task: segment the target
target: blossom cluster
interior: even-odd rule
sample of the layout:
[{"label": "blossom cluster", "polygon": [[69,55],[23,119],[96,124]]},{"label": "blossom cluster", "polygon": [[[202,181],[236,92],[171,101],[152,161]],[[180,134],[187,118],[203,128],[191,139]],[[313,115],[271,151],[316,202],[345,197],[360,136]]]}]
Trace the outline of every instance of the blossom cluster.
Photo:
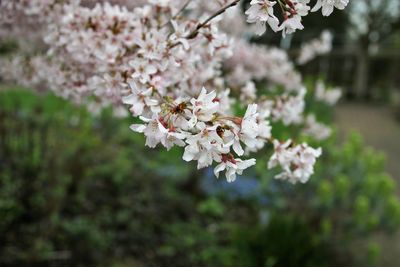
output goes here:
[{"label": "blossom cluster", "polygon": [[309,62],[315,58],[315,57],[329,53],[332,49],[332,41],[333,37],[331,33],[328,31],[323,31],[320,37],[312,40],[306,44],[302,45],[299,56],[297,60],[298,64],[303,65]]},{"label": "blossom cluster", "polygon": [[326,139],[330,137],[332,133],[332,129],[329,127],[317,121],[315,116],[314,114],[310,114],[306,117],[305,122],[305,126],[303,130],[303,134],[307,136],[310,136],[317,140],[321,141]]},{"label": "blossom cluster", "polygon": [[279,86],[283,86],[286,91],[298,91],[302,86],[302,82],[301,75],[296,71],[293,63],[285,51],[279,48],[263,46],[252,44],[244,40],[238,40],[234,42],[233,55],[225,63],[225,67],[227,71],[227,79],[230,87],[244,87],[249,80],[257,81],[266,80],[268,83],[268,87]]},{"label": "blossom cluster", "polygon": [[342,92],[340,88],[332,88],[328,89],[324,83],[325,82],[319,81],[318,81],[315,88],[315,99],[319,101],[323,102],[331,106],[335,105],[341,97],[342,96]]},{"label": "blossom cluster", "polygon": [[[238,29],[245,27],[245,18],[237,6],[239,0],[204,1],[170,0],[126,1],[121,0],[92,2],[75,0],[21,1],[3,0],[1,4],[0,24],[7,24],[11,32],[18,32],[35,20],[42,53],[29,57],[22,56],[6,61],[0,71],[3,76],[15,79],[24,85],[50,89],[59,95],[76,103],[85,104],[94,112],[106,106],[113,106],[117,115],[123,116],[129,113],[139,121],[130,128],[146,137],[146,145],[152,148],[160,145],[168,150],[175,146],[183,147],[183,161],[195,161],[199,169],[212,166],[217,177],[223,172],[230,183],[246,169],[254,165],[257,161],[249,155],[262,149],[269,143],[274,144],[274,151],[268,167],[281,167],[283,171],[277,178],[297,182],[306,182],[312,174],[315,161],[321,154],[320,149],[314,149],[304,144],[296,146],[292,141],[280,142],[271,134],[272,123],[282,121],[285,126],[307,124],[304,116],[306,91],[300,77],[285,51],[276,48],[260,47],[242,39]],[[253,0],[247,12],[247,20],[260,26],[266,23],[287,33],[293,32],[290,27],[294,17],[308,13],[308,0],[279,0],[287,12],[285,20],[280,26],[271,10],[277,2]],[[267,96],[259,97],[256,84],[264,82],[270,87],[283,87],[283,91],[271,90]],[[326,92],[320,91],[318,97],[332,99]],[[240,26],[233,30],[229,25],[231,20]],[[236,103],[243,108],[243,114],[237,114]],[[25,23],[14,23],[22,18],[26,18]]]},{"label": "blossom cluster", "polygon": [[[215,91],[208,92],[204,87],[201,92],[197,97],[186,100],[182,98],[177,101],[172,101],[163,106],[163,110],[151,118],[139,117],[146,124],[135,124],[131,126],[132,130],[142,133],[146,136],[146,145],[153,147],[160,143],[168,149],[175,145],[185,147],[183,158],[186,162],[196,160],[198,169],[210,166],[214,161],[220,164],[214,169],[217,177],[221,171],[226,170],[226,177],[229,182],[234,181],[237,173],[241,175],[243,170],[255,164],[255,159],[243,160],[233,155],[243,156],[245,152],[243,147],[251,149],[257,148],[265,142],[265,140],[271,136],[270,132],[271,128],[268,121],[263,119],[257,111],[257,104],[249,105],[245,114],[242,118],[223,116],[218,113],[221,104]],[[125,99],[125,103],[132,103],[131,99],[135,96],[131,95]]]},{"label": "blossom cluster", "polygon": [[[255,23],[257,26],[256,34],[261,35],[266,31],[268,25],[274,32],[282,31],[283,36],[291,34],[298,30],[303,30],[302,17],[307,16],[311,12],[315,12],[322,8],[322,13],[324,16],[328,16],[332,13],[334,8],[343,9],[347,6],[350,0],[317,0],[317,2],[312,9],[310,5],[310,0],[278,0],[274,1],[268,0],[252,0],[250,3],[250,7],[246,12],[247,16],[247,21],[250,23]],[[276,15],[274,9],[276,6],[280,6],[282,21],[280,21]]]},{"label": "blossom cluster", "polygon": [[310,175],[314,173],[314,166],[316,159],[320,156],[322,152],[320,148],[316,149],[308,146],[307,144],[295,145],[291,139],[283,143],[275,140],[274,143],[275,152],[270,159],[268,163],[268,168],[273,168],[277,166],[282,166],[283,171],[275,177],[278,179],[287,180],[292,183],[298,183],[296,182],[306,183]]}]

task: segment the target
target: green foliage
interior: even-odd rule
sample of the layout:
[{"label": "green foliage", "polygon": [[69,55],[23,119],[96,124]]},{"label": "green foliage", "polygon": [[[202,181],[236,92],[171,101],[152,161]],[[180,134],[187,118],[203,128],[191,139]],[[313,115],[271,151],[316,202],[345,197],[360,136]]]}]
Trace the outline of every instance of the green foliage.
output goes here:
[{"label": "green foliage", "polygon": [[394,181],[384,170],[385,157],[365,145],[361,137],[357,134],[352,134],[346,142],[341,146],[328,141],[323,144],[324,152],[323,156],[317,165],[316,173],[308,183],[304,185],[289,186],[281,182],[272,180],[269,173],[260,173],[261,179],[269,180],[269,183],[264,183],[264,193],[272,200],[271,205],[266,207],[267,210],[280,210],[282,214],[289,214],[301,220],[312,229],[312,238],[316,238],[321,244],[330,247],[339,261],[334,264],[345,265],[349,259],[363,258],[351,263],[352,266],[357,265],[364,266],[376,260],[378,248],[363,247],[358,248],[356,253],[365,256],[363,257],[352,255],[355,242],[363,240],[368,241],[374,232],[383,232],[392,233],[400,226],[400,202],[395,193],[396,186]]},{"label": "green foliage", "polygon": [[10,54],[10,53],[15,51],[18,47],[18,46],[14,41],[10,40],[0,40],[0,55],[5,55]]},{"label": "green foliage", "polygon": [[[234,199],[223,192],[209,195],[201,184],[204,175],[196,171],[194,166],[182,163],[180,148],[167,152],[162,149],[150,150],[144,147],[143,137],[131,132],[128,126],[131,120],[113,118],[110,111],[106,111],[100,116],[93,116],[83,109],[72,105],[51,95],[38,96],[21,89],[15,88],[9,91],[0,90],[0,265],[27,266],[160,266],[254,267],[299,266],[315,267],[346,266],[365,266],[379,257],[379,246],[370,239],[373,232],[394,232],[400,223],[400,203],[395,194],[396,186],[392,178],[384,172],[385,156],[366,147],[359,135],[353,135],[340,147],[333,138],[323,143],[324,153],[310,182],[304,185],[292,185],[272,179],[273,173],[266,170],[267,155],[259,155],[258,164],[253,173],[260,186],[251,195]],[[243,177],[227,187],[228,192],[248,178]],[[365,243],[354,251],[354,242]],[[325,108],[315,103],[312,110]],[[323,120],[329,122],[330,116],[325,114]]]},{"label": "green foliage", "polygon": [[24,264],[43,263],[66,259],[72,264],[92,264],[123,255],[136,256],[141,259],[157,257],[150,252],[163,241],[164,224],[169,227],[169,223],[183,219],[194,206],[189,192],[181,193],[179,186],[190,174],[190,168],[175,162],[179,158],[157,151],[144,153],[143,138],[131,133],[127,121],[118,120],[106,114],[98,118],[94,118],[84,110],[50,95],[39,97],[20,89],[0,94],[0,218],[0,259],[1,263]]},{"label": "green foliage", "polygon": [[267,267],[280,266],[297,266],[316,267],[331,266],[327,260],[328,256],[328,248],[317,239],[310,226],[303,220],[289,214],[285,215],[276,213],[272,217],[267,225],[260,224],[247,228],[242,227],[236,235],[236,243],[239,244],[239,251],[241,251],[241,256],[242,260],[238,266],[263,266]]}]

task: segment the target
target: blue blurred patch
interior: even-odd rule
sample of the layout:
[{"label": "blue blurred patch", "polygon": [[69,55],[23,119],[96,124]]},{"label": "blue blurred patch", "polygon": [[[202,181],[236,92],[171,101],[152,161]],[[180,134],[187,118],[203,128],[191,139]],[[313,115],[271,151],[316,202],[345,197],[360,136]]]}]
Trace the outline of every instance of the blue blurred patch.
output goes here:
[{"label": "blue blurred patch", "polygon": [[230,199],[234,200],[243,199],[253,199],[255,198],[263,202],[267,200],[260,194],[260,183],[255,177],[249,176],[237,176],[236,182],[230,183],[227,182],[224,176],[221,176],[218,180],[214,175],[213,168],[207,168],[204,174],[201,184],[202,189],[210,196],[219,195],[223,195]]}]

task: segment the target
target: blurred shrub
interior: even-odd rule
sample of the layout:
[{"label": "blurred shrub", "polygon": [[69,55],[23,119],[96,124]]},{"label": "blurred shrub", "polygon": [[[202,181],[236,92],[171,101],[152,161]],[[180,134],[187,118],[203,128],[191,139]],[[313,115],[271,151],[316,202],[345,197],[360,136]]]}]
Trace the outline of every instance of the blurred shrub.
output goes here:
[{"label": "blurred shrub", "polygon": [[[349,138],[341,147],[334,142],[328,141],[323,144],[324,150],[323,157],[317,165],[316,173],[307,184],[292,186],[270,179],[270,174],[263,172],[259,172],[261,179],[270,182],[264,182],[263,192],[271,201],[262,208],[280,218],[289,216],[304,223],[312,233],[309,240],[300,249],[304,249],[315,241],[318,247],[328,248],[329,253],[336,261],[332,264],[316,265],[320,266],[366,266],[376,260],[378,251],[377,244],[370,243],[373,239],[373,234],[379,232],[392,233],[400,226],[400,203],[396,195],[396,186],[394,181],[384,170],[385,156],[367,147],[360,136],[354,133]],[[293,234],[291,238],[296,238],[297,234]]]},{"label": "blurred shrub", "polygon": [[[400,205],[395,193],[395,183],[384,171],[384,156],[366,147],[359,136],[354,135],[339,148],[333,138],[324,143],[324,154],[311,181],[305,185],[292,185],[272,179],[273,175],[266,167],[266,155],[261,155],[252,177],[242,177],[233,184],[211,178],[216,185],[210,190],[201,182],[207,179],[192,166],[181,162],[179,149],[169,152],[145,149],[142,137],[131,133],[128,126],[131,121],[113,118],[109,110],[95,117],[84,110],[50,95],[38,96],[23,90],[0,91],[0,265],[25,266],[205,266],[209,267],[298,266],[365,266],[379,256],[379,248],[371,239],[372,233],[394,231],[400,223]],[[232,194],[236,187],[241,187],[240,194]]]},{"label": "blurred shrub", "polygon": [[181,192],[179,187],[189,175],[190,168],[182,164],[178,164],[173,160],[181,160],[173,152],[167,155],[163,152],[145,150],[141,137],[130,132],[127,121],[122,121],[105,114],[98,118],[94,118],[84,110],[71,105],[53,96],[45,96],[39,97],[21,90],[0,92],[0,264],[14,264],[18,266],[30,264],[42,264],[53,261],[68,262],[68,266],[79,264],[92,264],[105,261],[114,257],[136,257],[140,259],[156,262],[156,248],[163,243],[165,228],[172,222],[184,220],[190,216],[191,210],[195,208],[190,192]]}]

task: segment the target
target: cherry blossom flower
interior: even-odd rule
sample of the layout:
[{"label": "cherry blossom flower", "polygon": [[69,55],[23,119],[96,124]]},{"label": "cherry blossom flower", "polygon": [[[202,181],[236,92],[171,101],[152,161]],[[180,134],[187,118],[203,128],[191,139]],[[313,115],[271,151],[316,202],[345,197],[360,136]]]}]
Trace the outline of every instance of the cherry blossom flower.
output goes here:
[{"label": "cherry blossom flower", "polygon": [[312,60],[317,56],[326,54],[330,52],[332,48],[332,41],[333,37],[331,33],[328,31],[323,31],[320,37],[316,39],[314,39],[307,43],[302,45],[301,49],[300,54],[297,60],[298,64],[303,65]]},{"label": "cherry blossom flower", "polygon": [[150,76],[156,73],[157,72],[157,68],[147,61],[143,60],[134,60],[129,63],[131,67],[132,67],[134,71],[132,75],[132,78],[137,78],[141,81],[139,82],[145,83],[150,81]]},{"label": "cherry blossom flower", "polygon": [[152,88],[146,89],[145,88],[139,89],[135,82],[130,82],[129,85],[131,89],[131,94],[128,95],[122,98],[123,103],[131,106],[130,111],[134,116],[138,116],[152,114],[160,111],[158,104],[160,103],[152,97],[153,90]]},{"label": "cherry blossom flower", "polygon": [[293,33],[297,30],[303,30],[304,28],[303,24],[302,26],[302,21],[301,16],[297,15],[295,15],[287,19],[283,22],[279,28],[282,32],[283,37],[284,37],[288,34],[292,34]]},{"label": "cherry blossom flower", "polygon": [[240,98],[241,101],[254,101],[256,98],[256,92],[257,90],[255,85],[254,82],[250,81],[249,80],[243,88],[242,87]]},{"label": "cherry blossom flower", "polygon": [[312,12],[315,12],[319,10],[320,9],[322,9],[322,12],[323,16],[330,16],[334,9],[335,8],[342,10],[347,6],[350,0],[318,0],[315,6],[313,7]]},{"label": "cherry blossom flower", "polygon": [[165,126],[156,115],[152,117],[154,118],[150,119],[144,117],[140,117],[141,121],[147,122],[147,125],[141,124],[135,124],[131,125],[131,129],[136,132],[141,133],[143,133],[146,137],[146,145],[151,148],[155,147],[160,143],[162,139],[166,138],[168,131]]},{"label": "cherry blossom flower", "polygon": [[284,143],[274,140],[274,149],[275,151],[268,163],[268,168],[271,169],[279,166],[282,168],[282,172],[275,177],[276,179],[287,180],[294,184],[298,182],[302,183],[306,183],[314,172],[314,165],[317,158],[321,156],[322,153],[321,148],[315,149],[310,147],[306,144],[294,145],[290,139]]},{"label": "cherry blossom flower", "polygon": [[[256,139],[258,135],[259,131],[258,117],[257,108],[257,104],[253,104],[249,105],[243,118],[241,124],[241,128],[239,133],[238,134],[239,138],[244,144],[250,148],[254,147],[256,142]],[[238,153],[239,156],[241,156],[240,154]]]},{"label": "cherry blossom flower", "polygon": [[243,171],[244,170],[256,164],[256,160],[255,159],[251,159],[243,161],[244,160],[238,159],[234,159],[232,155],[230,154],[228,155],[222,155],[221,161],[222,161],[220,164],[215,167],[214,172],[217,177],[219,177],[219,173],[224,170],[226,171],[225,175],[228,182],[233,182],[236,180],[236,176],[237,174],[242,175]]},{"label": "cherry blossom flower", "polygon": [[261,0],[252,0],[250,3],[250,8],[245,12],[247,16],[247,22],[252,23],[256,23],[256,34],[261,35],[266,31],[266,25],[268,24],[275,33],[278,29],[279,20],[275,17],[273,8],[277,1]]},{"label": "cherry blossom flower", "polygon": [[193,107],[192,115],[193,115],[189,123],[192,127],[196,124],[198,120],[206,122],[211,120],[216,112],[218,111],[219,106],[219,102],[215,101],[216,97],[216,93],[217,92],[213,91],[207,94],[207,90],[203,87],[202,90],[197,98],[192,98],[190,101]]},{"label": "cherry blossom flower", "polygon": [[300,124],[303,120],[303,114],[305,107],[305,103],[304,98],[306,93],[306,89],[302,88],[296,96],[292,96],[287,94],[277,99],[275,103],[271,103],[270,105],[273,105],[272,112],[272,117],[274,121],[282,121],[286,125],[296,124]]},{"label": "cherry blossom flower", "polygon": [[213,161],[217,161],[221,154],[229,153],[229,146],[225,145],[222,138],[218,135],[217,130],[218,126],[211,127],[207,127],[204,123],[199,123],[198,127],[201,130],[198,134],[189,136],[185,142],[189,145],[185,147],[185,151],[182,158],[186,161],[198,160],[198,169],[200,169],[211,165]]},{"label": "cherry blossom flower", "polygon": [[332,133],[332,129],[329,127],[321,123],[317,122],[316,118],[314,114],[311,114],[306,117],[305,124],[305,126],[303,130],[303,134],[310,136],[314,138],[319,141],[322,141],[330,137]]},{"label": "cherry blossom flower", "polygon": [[338,88],[327,89],[325,84],[321,81],[318,81],[316,85],[315,94],[315,98],[320,101],[325,103],[331,106],[335,105],[338,102],[342,95],[342,89]]}]

